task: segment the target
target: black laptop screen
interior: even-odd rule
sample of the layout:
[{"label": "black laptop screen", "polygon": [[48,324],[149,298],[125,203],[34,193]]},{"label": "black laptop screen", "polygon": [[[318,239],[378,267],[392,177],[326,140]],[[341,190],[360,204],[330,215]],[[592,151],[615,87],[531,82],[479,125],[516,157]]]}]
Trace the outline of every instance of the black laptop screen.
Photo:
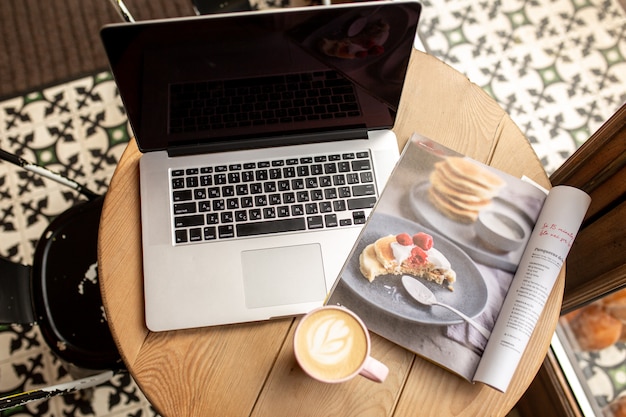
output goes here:
[{"label": "black laptop screen", "polygon": [[114,76],[140,149],[146,151],[237,142],[252,138],[291,137],[309,133],[362,129],[391,128],[393,124],[417,27],[420,11],[419,3],[400,1],[227,14],[113,25],[103,28],[101,34]]}]

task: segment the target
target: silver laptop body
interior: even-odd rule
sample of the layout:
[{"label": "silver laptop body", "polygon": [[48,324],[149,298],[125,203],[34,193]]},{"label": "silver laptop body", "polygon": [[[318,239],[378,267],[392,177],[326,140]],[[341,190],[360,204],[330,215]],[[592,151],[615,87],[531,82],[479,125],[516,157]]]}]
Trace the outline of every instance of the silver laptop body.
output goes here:
[{"label": "silver laptop body", "polygon": [[140,160],[141,211],[146,324],[151,331],[158,331],[255,321],[301,314],[323,303],[397,160],[398,148],[395,135],[391,132],[420,13],[420,5],[409,0],[225,14],[105,26],[101,35],[142,156]]}]

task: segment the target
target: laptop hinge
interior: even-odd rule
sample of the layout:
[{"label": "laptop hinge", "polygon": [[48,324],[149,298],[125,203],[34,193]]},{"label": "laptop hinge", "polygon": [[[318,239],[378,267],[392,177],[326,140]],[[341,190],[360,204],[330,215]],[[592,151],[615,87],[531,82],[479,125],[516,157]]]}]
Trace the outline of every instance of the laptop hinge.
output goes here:
[{"label": "laptop hinge", "polygon": [[209,143],[200,143],[180,145],[173,146],[168,149],[168,155],[172,157],[190,155],[202,153],[210,153],[251,149],[296,145],[314,143],[338,141],[345,140],[368,139],[367,128],[354,128],[339,131],[329,132],[321,132],[265,137],[241,138],[230,138]]}]

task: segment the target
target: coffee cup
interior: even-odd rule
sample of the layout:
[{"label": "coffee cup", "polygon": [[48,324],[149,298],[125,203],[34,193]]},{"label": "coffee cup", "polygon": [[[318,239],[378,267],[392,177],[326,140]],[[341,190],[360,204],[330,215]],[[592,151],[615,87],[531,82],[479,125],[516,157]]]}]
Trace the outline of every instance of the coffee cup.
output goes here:
[{"label": "coffee cup", "polygon": [[370,356],[371,346],[371,341],[368,330],[362,320],[350,310],[339,306],[324,306],[311,311],[301,319],[295,331],[294,338],[294,351],[297,362],[306,374],[319,381],[327,383],[338,383],[348,381],[356,376],[361,375],[375,382],[383,382],[389,371],[387,366]]}]

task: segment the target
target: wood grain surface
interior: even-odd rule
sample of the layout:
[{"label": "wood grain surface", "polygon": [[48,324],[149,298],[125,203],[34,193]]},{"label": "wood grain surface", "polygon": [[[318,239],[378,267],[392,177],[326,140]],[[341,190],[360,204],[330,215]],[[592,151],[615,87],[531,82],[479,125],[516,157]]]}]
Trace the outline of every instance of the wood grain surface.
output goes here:
[{"label": "wood grain surface", "polygon": [[[344,384],[323,384],[306,377],[296,364],[291,345],[296,319],[158,333],[150,333],[144,324],[138,170],[139,151],[132,141],[124,154],[111,183],[102,214],[99,238],[100,285],[110,327],[127,366],[146,396],[163,416],[296,416],[503,416],[510,410],[530,384],[543,361],[558,319],[564,284],[564,271],[560,276],[508,392],[504,394],[480,384],[471,384],[374,334],[372,354],[390,367],[390,376],[380,385],[360,377]],[[540,163],[526,139],[505,113],[488,95],[462,75],[432,56],[414,50],[395,129],[401,148],[413,132],[418,132],[451,148],[518,176],[525,175],[549,188],[549,183]]]}]

